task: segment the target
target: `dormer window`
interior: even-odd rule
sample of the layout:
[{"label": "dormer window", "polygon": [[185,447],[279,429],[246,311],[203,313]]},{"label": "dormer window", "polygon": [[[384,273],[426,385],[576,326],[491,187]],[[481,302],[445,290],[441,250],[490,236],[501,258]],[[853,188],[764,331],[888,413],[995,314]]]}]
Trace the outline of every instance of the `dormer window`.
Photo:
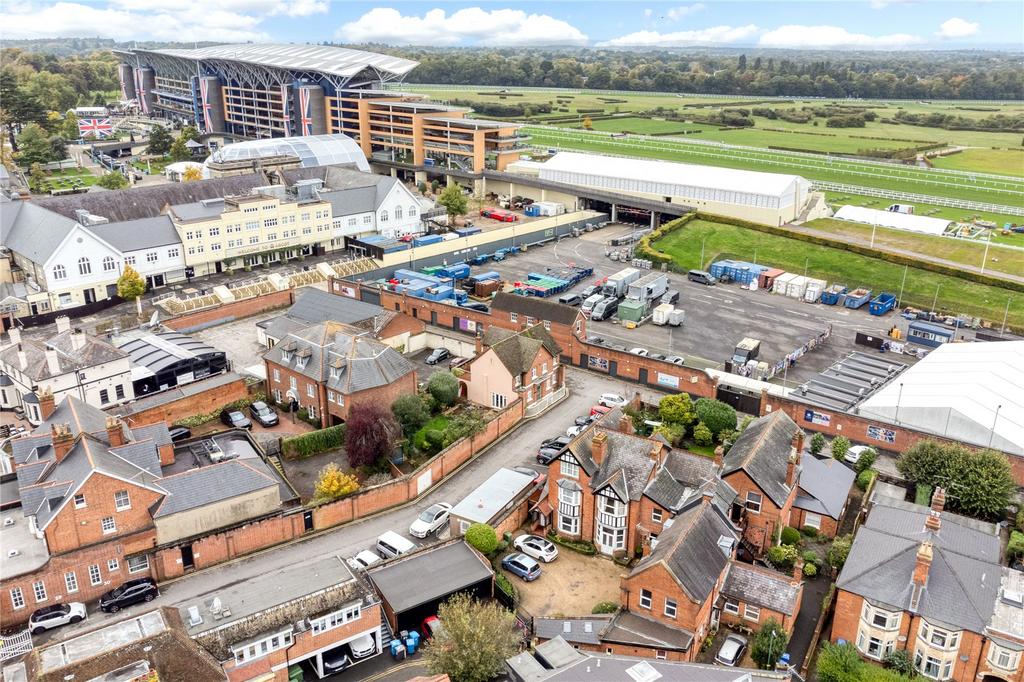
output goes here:
[{"label": "dormer window", "polygon": [[296,369],[304,369],[308,361],[308,357],[297,357],[296,364]]},{"label": "dormer window", "polygon": [[290,351],[286,350],[282,350],[282,358],[283,362],[287,363],[291,362],[292,353]]},{"label": "dormer window", "polygon": [[340,372],[339,368],[335,367],[331,367],[330,370],[330,379],[335,380],[339,378]]}]

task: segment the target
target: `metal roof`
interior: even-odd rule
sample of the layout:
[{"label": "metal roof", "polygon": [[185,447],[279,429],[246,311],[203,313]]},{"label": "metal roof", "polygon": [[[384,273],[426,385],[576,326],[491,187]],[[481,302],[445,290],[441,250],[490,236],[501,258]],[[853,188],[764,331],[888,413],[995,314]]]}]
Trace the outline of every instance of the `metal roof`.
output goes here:
[{"label": "metal roof", "polygon": [[210,163],[223,163],[278,156],[294,156],[299,158],[302,167],[315,167],[339,164],[355,164],[357,168],[365,173],[370,173],[370,167],[362,150],[352,138],[343,134],[327,134],[297,137],[260,139],[229,144],[214,152],[204,163],[204,168]]},{"label": "metal roof", "polygon": [[133,365],[142,367],[155,374],[182,361],[213,354],[223,355],[223,352],[192,337],[178,332],[130,332],[112,339],[120,350],[128,354]]},{"label": "metal roof", "polygon": [[845,205],[836,212],[833,217],[839,220],[869,224],[891,228],[942,236],[952,221],[948,219],[943,219],[862,207],[857,206]]},{"label": "metal roof", "polygon": [[393,56],[370,52],[330,46],[313,45],[265,44],[230,44],[191,49],[167,49],[133,50],[138,53],[150,53],[194,61],[231,61],[293,71],[320,73],[333,76],[350,77],[366,69],[371,69],[394,76],[403,76],[418,66],[418,62]]},{"label": "metal roof", "polygon": [[453,593],[468,589],[482,581],[493,579],[493,572],[488,563],[462,540],[444,545],[436,545],[429,549],[405,556],[368,571],[368,576],[383,599],[396,614],[432,601],[442,599]]},{"label": "metal roof", "polygon": [[485,524],[531,485],[533,480],[532,476],[502,467],[470,493],[451,510],[451,516]]}]

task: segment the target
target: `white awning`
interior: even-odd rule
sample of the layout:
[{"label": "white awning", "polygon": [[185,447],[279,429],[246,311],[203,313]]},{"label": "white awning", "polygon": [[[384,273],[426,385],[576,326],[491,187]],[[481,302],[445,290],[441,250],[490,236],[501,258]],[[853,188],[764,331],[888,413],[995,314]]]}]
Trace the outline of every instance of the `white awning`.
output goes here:
[{"label": "white awning", "polygon": [[941,236],[952,221],[946,219],[942,219],[847,205],[841,208],[833,215],[836,219],[916,232]]}]

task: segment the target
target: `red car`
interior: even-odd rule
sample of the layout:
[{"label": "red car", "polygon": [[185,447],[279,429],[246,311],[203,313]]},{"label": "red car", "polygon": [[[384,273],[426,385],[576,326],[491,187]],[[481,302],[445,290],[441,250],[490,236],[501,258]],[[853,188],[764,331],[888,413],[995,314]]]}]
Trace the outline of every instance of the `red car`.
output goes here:
[{"label": "red car", "polygon": [[421,628],[425,639],[429,641],[440,632],[443,632],[443,626],[437,616],[430,616],[423,621]]}]

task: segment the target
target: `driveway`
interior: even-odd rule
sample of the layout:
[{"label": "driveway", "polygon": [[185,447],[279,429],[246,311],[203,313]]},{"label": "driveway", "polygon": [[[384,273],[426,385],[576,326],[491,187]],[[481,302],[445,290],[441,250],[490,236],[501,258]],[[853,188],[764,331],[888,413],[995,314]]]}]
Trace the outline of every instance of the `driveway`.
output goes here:
[{"label": "driveway", "polygon": [[600,601],[618,603],[620,578],[629,570],[608,559],[583,555],[565,547],[559,547],[559,556],[553,563],[542,563],[542,576],[535,581],[527,583],[517,576],[505,572],[520,595],[520,604],[527,612],[536,617],[553,617],[586,614]]},{"label": "driveway", "polygon": [[825,576],[819,576],[812,580],[805,580],[801,607],[795,623],[793,635],[787,649],[791,657],[791,664],[795,669],[800,669],[807,654],[813,634],[821,615],[821,608],[824,597],[828,590],[830,582]]}]

